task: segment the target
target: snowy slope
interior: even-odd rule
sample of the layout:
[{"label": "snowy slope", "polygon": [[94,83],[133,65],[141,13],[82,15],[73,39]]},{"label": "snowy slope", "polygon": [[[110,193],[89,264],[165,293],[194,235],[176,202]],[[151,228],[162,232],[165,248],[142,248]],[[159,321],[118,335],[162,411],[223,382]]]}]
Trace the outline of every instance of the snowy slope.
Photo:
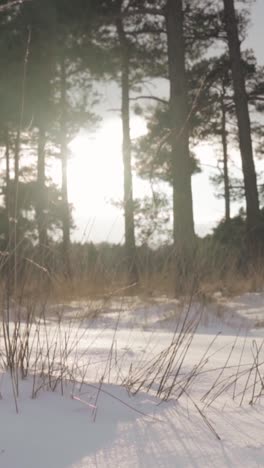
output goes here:
[{"label": "snowy slope", "polygon": [[[144,385],[136,396],[131,396],[124,387],[117,386],[129,373],[142,376],[154,356],[158,356],[171,342],[176,322],[181,320],[181,304],[171,301],[161,300],[157,303],[111,304],[91,320],[86,317],[81,326],[71,325],[71,333],[80,334],[77,359],[78,363],[90,362],[85,382],[80,386],[72,382],[64,383],[63,395],[58,387],[55,392],[41,390],[35,399],[31,398],[33,382],[31,377],[19,384],[18,415],[16,413],[10,377],[3,371],[0,380],[0,468],[48,468],[131,467],[211,467],[264,467],[264,410],[262,397],[255,398],[255,406],[250,405],[255,379],[258,383],[258,393],[264,379],[263,365],[263,329],[255,323],[260,320],[263,307],[262,296],[246,295],[231,301],[221,300],[221,304],[193,305],[189,319],[202,308],[204,319],[197,328],[180,372],[182,376],[187,375],[198,365],[206,349],[210,348],[208,358],[200,372],[179,400],[175,399],[177,393],[173,391],[168,402],[163,402],[154,395],[155,385],[148,394]],[[217,390],[221,389],[243,370],[247,371],[238,382],[227,388],[214,400]],[[65,308],[65,334],[67,329],[66,318],[73,313],[72,307]],[[49,327],[51,334],[56,322],[51,320]],[[257,358],[259,366],[250,371]],[[250,384],[244,393],[249,374]],[[231,310],[233,315],[223,320]],[[215,336],[221,328],[221,334],[214,340]],[[100,379],[103,375],[104,383],[100,386]],[[206,400],[205,395],[211,389],[210,393]]]}]

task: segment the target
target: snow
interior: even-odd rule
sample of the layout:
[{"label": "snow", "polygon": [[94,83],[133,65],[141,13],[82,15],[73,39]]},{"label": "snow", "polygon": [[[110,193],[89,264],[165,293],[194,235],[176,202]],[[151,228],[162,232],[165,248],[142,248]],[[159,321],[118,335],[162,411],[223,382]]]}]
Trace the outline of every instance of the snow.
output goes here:
[{"label": "snow", "polygon": [[[203,467],[264,467],[264,415],[263,398],[256,398],[263,387],[264,374],[262,365],[264,355],[263,346],[264,331],[261,325],[264,318],[264,293],[253,293],[230,299],[219,296],[215,301],[203,304],[197,302],[192,304],[160,298],[148,300],[129,298],[54,306],[50,308],[51,315],[47,327],[52,342],[71,333],[70,341],[78,343],[69,354],[67,365],[75,375],[71,380],[68,372],[62,388],[59,384],[54,392],[42,388],[32,400],[33,376],[19,381],[18,415],[16,411],[10,375],[2,369],[0,376],[0,468],[48,468],[137,467]],[[193,336],[189,333],[184,337],[180,350],[185,350],[190,337],[190,344],[179,372],[184,386],[184,377],[192,374],[209,347],[208,353],[198,374],[178,399],[179,391],[173,391],[168,401],[163,401],[155,395],[159,382],[154,382],[151,391],[147,392],[146,386],[151,360],[169,346],[173,339],[176,323],[178,327],[177,337],[187,312],[189,323],[200,313],[201,319]],[[133,397],[124,384],[139,375],[147,380]],[[58,335],[56,317],[59,309],[63,318]],[[241,379],[227,387],[237,373],[241,373]],[[255,382],[255,405],[250,405]],[[173,368],[171,378],[179,367],[179,360]],[[86,363],[86,374],[80,371]],[[214,399],[221,387],[222,392]]]}]

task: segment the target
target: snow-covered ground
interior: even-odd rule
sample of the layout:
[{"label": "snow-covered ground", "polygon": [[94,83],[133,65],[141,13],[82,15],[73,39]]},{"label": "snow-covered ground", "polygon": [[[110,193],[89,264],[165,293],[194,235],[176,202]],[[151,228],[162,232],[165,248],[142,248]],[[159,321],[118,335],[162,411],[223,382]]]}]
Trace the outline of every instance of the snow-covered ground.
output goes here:
[{"label": "snow-covered ground", "polygon": [[[31,371],[36,369],[36,355],[42,364],[44,372],[50,371],[50,377],[28,377],[18,384],[17,415],[14,394],[15,378],[2,370],[0,377],[0,468],[7,468],[169,467],[264,467],[264,461],[264,344],[264,293],[254,293],[227,300],[218,294],[214,301],[203,304],[169,300],[165,298],[146,300],[135,298],[120,298],[53,306],[48,309],[48,322],[36,322],[31,329],[32,342]],[[156,395],[168,368],[162,392]],[[1,348],[3,351],[3,336],[1,332]],[[54,392],[45,389],[56,387]],[[58,323],[58,317],[64,318]],[[64,368],[60,376],[62,363]],[[167,395],[168,401],[162,400]]]}]

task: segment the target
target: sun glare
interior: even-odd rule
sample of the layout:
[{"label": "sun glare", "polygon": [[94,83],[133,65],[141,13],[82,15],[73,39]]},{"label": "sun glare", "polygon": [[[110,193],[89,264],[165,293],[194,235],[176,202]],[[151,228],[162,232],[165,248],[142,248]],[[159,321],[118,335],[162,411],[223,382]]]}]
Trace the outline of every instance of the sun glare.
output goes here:
[{"label": "sun glare", "polygon": [[70,145],[73,156],[69,162],[69,195],[71,202],[84,205],[89,213],[93,214],[103,202],[104,204],[107,198],[111,197],[120,196],[120,179],[122,179],[122,160],[116,156],[120,153],[120,139],[118,129],[112,124],[107,126],[94,135],[87,135],[83,133],[77,136]]},{"label": "sun glare", "polygon": [[[82,131],[69,145],[72,155],[68,164],[68,179],[69,201],[75,206],[75,218],[88,221],[93,218],[97,222],[103,219],[113,221],[114,217],[119,216],[122,221],[122,213],[113,205],[112,201],[121,201],[123,196],[123,174],[122,151],[122,133],[121,122],[118,118],[105,122],[104,126],[92,134]],[[146,125],[143,119],[139,117],[133,117],[131,125],[131,135],[132,139],[136,138],[142,135],[146,132]]]}]

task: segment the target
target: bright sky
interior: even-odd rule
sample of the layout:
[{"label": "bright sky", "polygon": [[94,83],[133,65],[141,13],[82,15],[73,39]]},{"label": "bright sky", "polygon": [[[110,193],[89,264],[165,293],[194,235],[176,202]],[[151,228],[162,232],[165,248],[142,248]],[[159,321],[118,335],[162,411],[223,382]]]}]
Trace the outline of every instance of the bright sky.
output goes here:
[{"label": "bright sky", "polygon": [[[113,205],[112,201],[118,202],[122,200],[123,188],[123,173],[121,147],[122,143],[121,130],[121,122],[117,115],[108,113],[108,109],[119,107],[116,103],[119,99],[118,93],[109,86],[105,85],[103,92],[103,102],[101,102],[101,110],[105,116],[99,129],[94,134],[80,133],[71,144],[72,157],[69,162],[69,198],[74,207],[74,218],[77,229],[74,235],[75,240],[79,240],[119,242],[123,242],[123,216],[122,211]],[[215,148],[202,144],[197,150],[197,154],[206,169],[200,174],[193,176],[193,188],[194,212],[197,234],[204,235],[210,228],[214,224],[224,216],[224,201],[216,199],[214,195],[214,189],[208,177],[215,172],[207,166],[215,165]],[[262,20],[264,16],[264,0],[257,0],[252,7],[252,24],[249,37],[246,46],[254,49],[260,64],[264,64],[264,53],[261,41],[263,24]],[[146,133],[146,126],[144,120],[140,117],[133,117],[131,124],[132,138],[136,138]],[[139,197],[147,193],[149,189],[148,183],[134,177],[134,197]]]},{"label": "bright sky", "polygon": [[[123,193],[123,168],[121,148],[122,144],[121,123],[119,118],[108,119],[92,136],[83,132],[69,145],[73,155],[69,162],[69,199],[75,207],[74,215],[78,229],[77,238],[83,238],[98,242],[107,240],[111,242],[121,242],[123,238],[123,212],[112,203],[122,201]],[[146,133],[146,125],[142,118],[134,117],[131,126],[131,137],[136,138]],[[145,183],[138,178],[134,178],[134,194],[139,197],[146,193]]]}]

